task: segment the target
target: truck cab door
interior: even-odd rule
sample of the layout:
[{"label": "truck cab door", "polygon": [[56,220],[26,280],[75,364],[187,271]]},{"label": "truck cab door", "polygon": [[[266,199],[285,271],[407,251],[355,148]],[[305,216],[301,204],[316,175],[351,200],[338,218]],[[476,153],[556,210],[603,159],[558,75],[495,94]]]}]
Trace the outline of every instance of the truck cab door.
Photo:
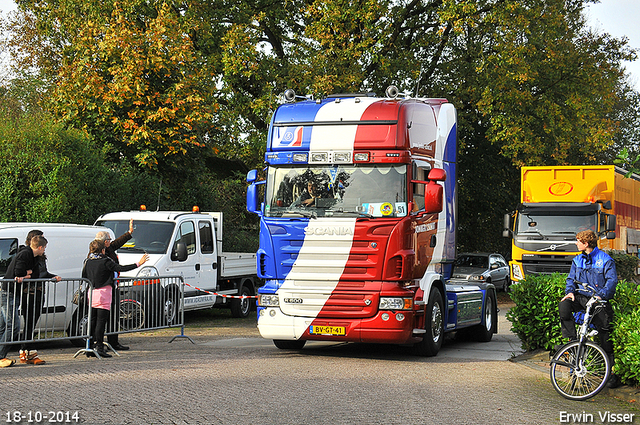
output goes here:
[{"label": "truck cab door", "polygon": [[217,288],[217,256],[215,239],[213,231],[213,225],[211,220],[198,220],[198,232],[199,244],[198,248],[200,256],[199,261],[199,269],[196,270],[197,280],[199,283],[199,287],[214,292]]},{"label": "truck cab door", "polygon": [[[187,249],[187,257],[185,261],[172,261],[172,268],[176,274],[182,276],[185,283],[194,286],[198,286],[198,275],[196,270],[200,266],[196,266],[200,261],[197,245],[195,226],[194,222],[190,220],[186,220],[181,222],[177,228],[173,246],[175,247],[179,242],[184,244]],[[191,293],[195,293],[195,289],[189,286],[185,286],[185,295]]]}]

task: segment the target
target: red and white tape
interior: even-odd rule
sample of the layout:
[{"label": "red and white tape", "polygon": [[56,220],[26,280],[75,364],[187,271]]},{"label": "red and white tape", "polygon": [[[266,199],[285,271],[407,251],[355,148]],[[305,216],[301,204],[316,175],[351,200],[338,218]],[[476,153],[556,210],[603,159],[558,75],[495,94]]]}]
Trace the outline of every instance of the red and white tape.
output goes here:
[{"label": "red and white tape", "polygon": [[226,298],[239,299],[256,299],[259,297],[252,295],[247,296],[245,295],[240,295],[242,296],[234,295],[220,294],[218,293],[205,290],[189,284],[185,282],[184,284],[199,291],[209,294]]}]

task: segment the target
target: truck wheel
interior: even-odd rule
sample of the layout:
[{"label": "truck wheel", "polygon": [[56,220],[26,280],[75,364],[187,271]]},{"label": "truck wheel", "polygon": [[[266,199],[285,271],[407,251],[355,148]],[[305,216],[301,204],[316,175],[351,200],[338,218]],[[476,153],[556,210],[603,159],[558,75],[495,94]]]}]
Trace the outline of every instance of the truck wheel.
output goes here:
[{"label": "truck wheel", "polygon": [[162,318],[161,322],[171,325],[177,324],[179,320],[180,292],[179,288],[175,285],[171,285],[166,288],[162,302],[161,311]]},{"label": "truck wheel", "polygon": [[273,340],[275,346],[280,349],[289,350],[299,350],[303,348],[306,343],[306,340]]},{"label": "truck wheel", "polygon": [[484,305],[483,323],[473,328],[473,334],[476,340],[482,342],[487,342],[491,341],[493,335],[497,328],[497,310],[496,293],[492,290],[488,290],[486,294],[486,299]]},{"label": "truck wheel", "polygon": [[[243,299],[232,299],[231,305],[230,305],[232,317],[237,318],[244,318],[248,317],[251,311],[251,298],[245,298]],[[243,285],[240,291],[239,290],[239,295],[250,296],[252,295],[248,287]]]},{"label": "truck wheel", "polygon": [[444,313],[442,296],[440,292],[437,288],[431,288],[429,299],[425,313],[425,333],[422,341],[414,344],[414,350],[417,355],[422,356],[429,357],[437,355],[442,345],[444,338]]}]

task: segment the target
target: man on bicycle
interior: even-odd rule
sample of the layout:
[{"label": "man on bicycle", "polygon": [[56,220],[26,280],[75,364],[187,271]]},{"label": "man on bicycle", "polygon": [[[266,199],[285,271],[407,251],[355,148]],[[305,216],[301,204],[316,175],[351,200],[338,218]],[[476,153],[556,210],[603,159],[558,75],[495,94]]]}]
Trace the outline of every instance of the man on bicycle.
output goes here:
[{"label": "man on bicycle", "polygon": [[[614,296],[618,280],[614,261],[609,255],[597,248],[597,236],[591,229],[577,233],[577,247],[582,252],[573,259],[570,271],[566,281],[565,295],[560,302],[559,308],[562,336],[571,340],[577,339],[575,322],[573,312],[585,310],[586,304],[593,294],[600,299],[607,301],[611,300]],[[613,309],[608,301],[602,309],[597,310],[592,320],[600,337],[600,345],[609,357],[612,367],[614,358],[613,345],[610,339],[611,325],[613,318]],[[620,385],[619,377],[612,373],[607,384],[611,389]]]}]

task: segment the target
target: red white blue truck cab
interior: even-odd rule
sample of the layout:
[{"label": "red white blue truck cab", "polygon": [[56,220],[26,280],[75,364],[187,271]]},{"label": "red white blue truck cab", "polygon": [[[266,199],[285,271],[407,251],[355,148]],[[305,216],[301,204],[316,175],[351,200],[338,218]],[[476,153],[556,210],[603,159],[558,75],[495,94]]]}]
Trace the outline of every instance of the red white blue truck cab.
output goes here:
[{"label": "red white blue truck cab", "polygon": [[[275,111],[269,128],[266,155],[266,179],[259,181],[256,169],[248,173],[247,209],[260,215],[260,245],[257,255],[257,273],[267,281],[258,291],[258,328],[264,338],[272,339],[278,348],[299,349],[309,340],[413,344],[419,355],[436,355],[447,332],[471,326],[479,340],[488,341],[497,330],[495,288],[490,284],[471,284],[450,279],[456,252],[456,110],[446,99],[381,98],[365,95],[333,95],[323,99],[296,102],[294,96]],[[259,205],[258,192],[264,184],[264,198]]]}]

